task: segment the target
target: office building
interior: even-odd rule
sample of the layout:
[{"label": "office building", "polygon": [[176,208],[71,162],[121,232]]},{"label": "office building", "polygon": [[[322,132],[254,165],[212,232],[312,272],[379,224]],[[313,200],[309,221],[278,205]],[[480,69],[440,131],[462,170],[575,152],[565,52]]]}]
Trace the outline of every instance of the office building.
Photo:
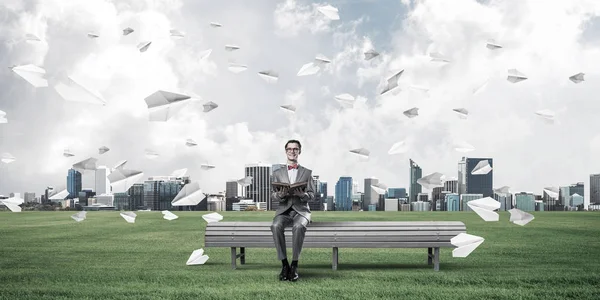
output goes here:
[{"label": "office building", "polygon": [[128,196],[130,210],[150,209],[149,208],[145,206],[144,199],[144,184],[142,183],[135,183],[129,188],[127,193],[129,197]]},{"label": "office building", "polygon": [[271,196],[271,186],[272,170],[271,172],[272,165],[268,164],[260,163],[255,164],[249,164],[245,166],[245,176],[252,176],[254,181],[250,185],[245,187],[245,198],[251,199],[255,202],[262,203],[267,203],[267,210],[272,210],[271,205],[272,204],[270,200]]},{"label": "office building", "polygon": [[417,201],[426,202],[430,201],[429,200],[429,195],[426,193],[419,193],[417,196]]},{"label": "office building", "polygon": [[89,200],[90,198],[95,197],[96,193],[90,189],[82,189],[78,194],[79,201],[78,202],[80,206],[88,206],[92,204]]},{"label": "office building", "polygon": [[226,198],[233,198],[238,197],[238,184],[236,180],[226,181],[226,188],[225,192]]},{"label": "office building", "polygon": [[145,181],[144,182],[144,194],[143,199],[145,207],[151,210],[168,210],[175,209],[179,210],[183,208],[179,206],[173,207],[171,203],[176,196],[185,184],[190,181],[188,176],[182,178],[170,176],[154,176]]},{"label": "office building", "polygon": [[590,177],[590,204],[600,204],[600,174],[591,174]]},{"label": "office building", "polygon": [[576,193],[570,196],[569,206],[573,208],[578,208],[578,209],[583,206],[584,202],[584,197]]},{"label": "office building", "polygon": [[493,168],[493,159],[489,158],[473,158],[463,157],[461,161],[458,164],[458,188],[459,194],[481,194],[485,197],[493,197],[493,169],[486,174],[481,174],[473,175],[472,172],[480,161],[487,160],[489,165]]},{"label": "office building", "polygon": [[334,200],[334,196],[327,196],[326,200],[327,206],[327,210],[330,211],[336,211],[336,208]]},{"label": "office building", "polygon": [[460,211],[460,198],[458,194],[456,193],[450,193],[445,195],[445,203],[446,211]]},{"label": "office building", "polygon": [[416,202],[411,202],[411,210],[414,211],[430,211],[431,209],[431,204],[428,202],[418,201],[414,201]]},{"label": "office building", "polygon": [[422,169],[411,159],[409,159],[410,169],[410,175],[409,198],[409,202],[412,202],[417,201],[418,197],[417,199],[418,194],[422,192],[422,188],[420,184],[416,183],[418,182],[416,181],[422,177]]},{"label": "office building", "polygon": [[24,203],[36,202],[35,192],[25,192],[24,195]]},{"label": "office building", "polygon": [[494,193],[494,197],[493,198],[499,202],[500,202],[501,206],[499,210],[497,211],[507,211],[513,208],[513,199],[512,194],[508,193],[507,194],[501,193]]},{"label": "office building", "polygon": [[582,182],[577,182],[579,183],[568,185],[570,186],[565,186],[559,187],[559,196],[560,202],[563,207],[570,207],[571,200],[571,196],[575,194],[577,194],[583,197],[584,197],[584,183]]},{"label": "office building", "polygon": [[483,194],[461,194],[460,197],[460,202],[461,210],[464,211],[472,211],[472,210],[467,204],[468,202],[479,199],[484,198]]},{"label": "office building", "polygon": [[120,193],[114,193],[113,196],[113,206],[114,206],[116,210],[133,210],[130,205],[130,197],[127,192],[124,192]]},{"label": "office building", "polygon": [[74,169],[70,169],[68,170],[67,181],[67,190],[69,194],[66,199],[71,199],[78,198],[79,193],[82,189],[82,174],[78,171]]},{"label": "office building", "polygon": [[404,188],[388,188],[388,198],[406,198],[407,196],[406,189]]},{"label": "office building", "polygon": [[375,178],[365,178],[364,181],[364,195],[363,210],[368,210],[369,205],[374,205],[377,209],[378,205],[379,201],[379,196],[378,194],[371,186],[379,183],[379,180]]},{"label": "office building", "polygon": [[454,178],[450,178],[444,182],[444,184],[443,191],[447,191],[451,193],[458,193],[458,179]]},{"label": "office building", "polygon": [[335,211],[352,211],[352,196],[353,198],[352,191],[353,181],[352,177],[340,177],[335,187]]},{"label": "office building", "polygon": [[535,195],[532,193],[522,192],[514,194],[515,200],[515,205],[517,209],[524,211],[535,211]]},{"label": "office building", "polygon": [[95,171],[95,191],[96,195],[110,194],[111,192],[110,183],[107,177],[110,173],[110,169],[109,169],[105,166],[99,166]]},{"label": "office building", "polygon": [[384,205],[385,211],[398,211],[399,209],[399,202],[397,198],[387,198],[385,199],[385,203]]}]

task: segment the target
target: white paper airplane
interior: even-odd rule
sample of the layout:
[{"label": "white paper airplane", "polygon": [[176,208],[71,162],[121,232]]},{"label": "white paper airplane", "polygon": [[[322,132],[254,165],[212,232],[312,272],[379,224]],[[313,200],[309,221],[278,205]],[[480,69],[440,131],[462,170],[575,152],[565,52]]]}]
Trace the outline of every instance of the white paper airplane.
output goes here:
[{"label": "white paper airplane", "polygon": [[340,20],[339,11],[338,9],[330,5],[325,5],[327,6],[322,6],[317,8],[318,11],[320,12],[329,19],[332,20]]},{"label": "white paper airplane", "polygon": [[543,190],[549,197],[557,199],[559,196],[559,189],[556,187],[544,187]]},{"label": "white paper airplane", "polygon": [[493,39],[489,39],[486,44],[486,47],[491,50],[494,50],[504,48]]},{"label": "white paper airplane", "polygon": [[99,36],[98,34],[91,32],[87,34],[88,37],[92,39],[98,38]]},{"label": "white paper airplane", "polygon": [[146,52],[146,51],[150,46],[152,42],[150,41],[143,41],[138,44],[137,47],[140,52]]},{"label": "white paper airplane", "polygon": [[48,87],[48,82],[46,78],[46,72],[43,68],[36,66],[32,64],[28,64],[26,65],[21,65],[10,67],[12,71],[24,79],[32,85],[37,88],[42,87]]},{"label": "white paper airplane", "polygon": [[258,75],[268,83],[275,83],[278,81],[279,75],[275,71],[269,70],[264,71],[258,72]]},{"label": "white paper airplane", "polygon": [[110,170],[113,171],[114,171],[114,170],[123,168],[123,167],[127,162],[127,160],[123,160],[119,162]]},{"label": "white paper airplane", "polygon": [[71,157],[75,155],[67,148],[68,149],[64,149],[63,154],[64,157]]},{"label": "white paper airplane", "polygon": [[178,218],[178,216],[167,210],[163,210],[162,212],[164,220],[170,220],[168,221],[174,220]]},{"label": "white paper airplane", "polygon": [[72,165],[72,168],[79,171],[92,170],[96,170],[97,168],[97,159],[93,157],[91,157],[76,163]]},{"label": "white paper airplane", "polygon": [[524,226],[534,219],[533,215],[518,209],[514,208],[509,210],[510,216],[510,217],[509,221],[521,226]]},{"label": "white paper airplane", "polygon": [[130,212],[124,212],[120,213],[120,215],[126,222],[131,223],[135,223],[135,220],[137,216],[134,212],[128,211]]},{"label": "white paper airplane", "polygon": [[378,52],[373,49],[370,49],[364,53],[364,59],[368,61],[380,55]]},{"label": "white paper airplane", "polygon": [[404,153],[408,151],[408,148],[405,142],[406,141],[400,141],[395,143],[394,143],[388,151],[388,155],[389,153],[390,155]]},{"label": "white paper airplane", "polygon": [[81,102],[95,104],[106,105],[106,101],[100,93],[85,87],[77,82],[72,78],[68,76],[68,80],[61,82],[54,86],[54,88],[59,95],[66,101]]},{"label": "white paper airplane", "polygon": [[579,73],[569,77],[570,78],[568,79],[577,84],[582,82],[586,80],[584,79],[585,73]]},{"label": "white paper airplane", "polygon": [[111,149],[105,146],[100,146],[98,150],[100,155],[105,153],[109,151]]},{"label": "white paper airplane", "polygon": [[210,26],[214,28],[219,28],[223,26],[221,23],[216,22],[212,22],[211,21]]},{"label": "white paper airplane", "polygon": [[14,162],[17,159],[14,156],[7,152],[0,154],[0,161],[7,164]]},{"label": "white paper airplane", "polygon": [[501,207],[501,203],[490,197],[486,197],[479,199],[473,200],[468,202],[467,205],[480,216],[483,220],[487,222],[494,221],[499,221],[499,216],[497,212],[493,212]]},{"label": "white paper airplane", "polygon": [[197,146],[197,142],[192,139],[187,139],[186,142],[186,146],[190,147]]},{"label": "white paper airplane", "polygon": [[187,168],[181,168],[183,169],[178,169],[172,172],[170,176],[175,177],[183,177],[187,174],[188,170]]},{"label": "white paper airplane", "polygon": [[135,31],[133,30],[135,29],[129,28],[131,27],[126,27],[128,28],[123,29],[123,35],[125,36],[130,34]]},{"label": "white paper airplane", "polygon": [[119,168],[112,171],[107,177],[110,183],[111,188],[113,193],[123,193],[127,192],[130,188],[142,178],[144,174],[142,171],[135,170],[131,170]]},{"label": "white paper airplane", "polygon": [[412,108],[403,112],[404,115],[409,118],[413,118],[418,116],[419,114],[418,115],[419,108],[415,107],[413,108]]},{"label": "white paper airplane", "polygon": [[451,244],[457,247],[452,253],[453,257],[462,257],[462,258],[466,257],[476,249],[480,245],[484,242],[485,239],[481,237],[464,233],[461,233],[451,239]]},{"label": "white paper airplane", "polygon": [[243,187],[245,187],[251,185],[253,182],[253,176],[247,176],[241,179],[237,180],[237,183]]},{"label": "white paper airplane", "polygon": [[183,187],[172,201],[172,206],[192,206],[196,205],[202,201],[206,197],[200,188],[200,187],[198,182],[193,182],[185,185]]},{"label": "white paper airplane", "polygon": [[464,141],[456,141],[454,145],[454,149],[459,152],[465,153],[467,152],[474,151],[475,149],[475,147],[468,143]]},{"label": "white paper airplane", "polygon": [[204,253],[203,249],[196,249],[198,250],[193,251],[186,263],[186,265],[201,265],[205,263],[209,258],[206,254],[205,256]]},{"label": "white paper airplane", "polygon": [[488,174],[491,170],[492,172],[492,168],[490,165],[488,160],[486,159],[479,161],[478,163],[474,168],[471,173],[473,175],[483,175]]},{"label": "white paper airplane", "polygon": [[293,113],[291,114],[295,113],[296,109],[297,108],[293,105],[283,105],[279,107],[285,112],[288,113]]},{"label": "white paper airplane", "polygon": [[208,58],[212,52],[212,49],[208,49],[203,51],[198,54],[199,58],[199,60],[203,60]]},{"label": "white paper airplane", "polygon": [[27,33],[25,36],[25,40],[31,42],[37,42],[41,41],[41,39],[35,35],[30,33]]},{"label": "white paper airplane", "polygon": [[210,164],[201,164],[201,169],[206,170],[207,170],[215,168],[215,166]]},{"label": "white paper airplane", "polygon": [[225,45],[225,50],[231,52],[237,50],[241,49],[240,48],[240,46],[232,44],[227,44],[229,45]]},{"label": "white paper airplane", "polygon": [[387,79],[387,83],[385,87],[380,93],[380,95],[382,95],[398,87],[398,82],[404,71],[405,70],[401,70],[393,75]]},{"label": "white paper airplane", "polygon": [[173,29],[171,30],[170,31],[170,36],[176,38],[182,38],[186,35],[184,33],[178,30],[174,29]]},{"label": "white paper airplane", "polygon": [[452,110],[457,113],[459,117],[459,118],[463,119],[467,119],[469,113],[467,109],[463,108],[457,108]]},{"label": "white paper airplane", "polygon": [[80,222],[86,219],[87,212],[85,211],[80,211],[70,217],[77,222]]},{"label": "white paper airplane", "polygon": [[357,148],[359,149],[354,149],[350,150],[350,152],[358,155],[361,157],[366,158],[368,158],[370,154],[370,151],[368,149],[364,148]]},{"label": "white paper airplane", "polygon": [[223,218],[223,216],[215,212],[214,213],[206,214],[201,217],[208,223],[212,223],[221,221]]},{"label": "white paper airplane", "polygon": [[24,203],[24,199],[20,198],[20,193],[15,193],[15,195],[14,196],[7,199],[0,199],[0,204],[4,205],[10,210],[13,212],[21,212],[22,210],[23,209],[19,206]]},{"label": "white paper airplane", "polygon": [[189,103],[190,96],[176,93],[159,90],[144,99],[147,105],[149,112],[149,121],[155,121],[164,122],[171,118],[175,113],[182,109],[185,105]]},{"label": "white paper airplane", "polygon": [[449,63],[450,61],[446,56],[438,52],[431,52],[429,55],[431,59],[432,62],[438,62]]},{"label": "white paper airplane", "polygon": [[377,183],[372,185],[371,184],[371,188],[378,194],[385,194],[388,188],[386,185],[380,182]]},{"label": "white paper airplane", "polygon": [[535,112],[535,114],[542,118],[543,121],[548,124],[554,124],[555,121],[554,116],[555,118],[555,113],[552,111],[548,109],[543,109],[545,110],[542,110]]},{"label": "white paper airplane", "polygon": [[55,189],[48,195],[49,200],[55,200],[57,201],[64,200],[69,194],[68,190],[63,186],[62,187]]},{"label": "white paper airplane", "polygon": [[443,181],[445,177],[442,173],[436,172],[435,172],[418,179],[417,178],[417,183],[424,187],[428,189],[432,189],[435,187],[441,187],[445,186]]},{"label": "white paper airplane", "polygon": [[145,157],[149,159],[154,159],[160,156],[159,153],[153,150],[149,149],[145,149]]},{"label": "white paper airplane", "polygon": [[335,100],[339,102],[342,108],[346,108],[350,109],[354,107],[355,101],[355,97],[349,94],[345,93],[343,94],[341,94],[334,97]]},{"label": "white paper airplane", "polygon": [[217,108],[218,106],[219,105],[211,101],[209,101],[204,104],[203,105],[203,112],[209,112]]},{"label": "white paper airplane", "polygon": [[229,63],[228,70],[233,73],[237,73],[236,74],[246,71],[248,69],[247,65],[235,63]]},{"label": "white paper airplane", "polygon": [[528,79],[528,77],[527,76],[516,69],[509,69],[508,72],[507,80],[512,83],[517,83]]},{"label": "white paper airplane", "polygon": [[503,194],[505,195],[511,192],[508,190],[511,188],[508,186],[502,186],[502,187],[494,189],[494,193],[495,192],[498,194]]}]

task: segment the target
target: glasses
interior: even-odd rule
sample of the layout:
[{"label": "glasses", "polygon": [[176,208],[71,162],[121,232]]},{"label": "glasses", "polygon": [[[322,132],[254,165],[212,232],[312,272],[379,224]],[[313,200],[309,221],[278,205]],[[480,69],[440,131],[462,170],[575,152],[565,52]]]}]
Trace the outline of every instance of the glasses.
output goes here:
[{"label": "glasses", "polygon": [[286,148],[286,151],[289,152],[297,152],[301,149],[297,148]]}]

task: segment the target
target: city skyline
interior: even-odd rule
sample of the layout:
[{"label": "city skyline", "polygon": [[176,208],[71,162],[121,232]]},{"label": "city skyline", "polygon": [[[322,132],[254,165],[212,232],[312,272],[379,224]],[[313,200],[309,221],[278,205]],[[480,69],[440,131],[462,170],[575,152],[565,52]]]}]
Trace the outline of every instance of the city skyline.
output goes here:
[{"label": "city skyline", "polygon": [[[99,159],[99,165],[112,166],[125,158],[128,168],[144,171],[145,175],[164,174],[183,168],[209,192],[222,191],[226,180],[243,177],[242,167],[248,162],[285,162],[284,142],[296,137],[304,144],[300,162],[331,184],[343,175],[359,179],[374,177],[389,186],[408,187],[409,177],[405,163],[410,157],[419,163],[424,175],[436,172],[455,177],[456,163],[462,156],[494,158],[494,187],[511,186],[511,190],[538,193],[545,187],[589,182],[589,175],[600,172],[600,135],[594,131],[595,112],[600,111],[600,103],[593,98],[598,88],[598,73],[590,67],[600,63],[600,23],[591,16],[600,16],[600,3],[545,3],[538,1],[480,3],[474,0],[449,3],[430,1],[355,2],[334,4],[340,11],[340,20],[328,20],[314,9],[316,4],[308,1],[201,3],[190,1],[157,1],[136,5],[120,5],[94,0],[76,3],[49,2],[25,7],[20,1],[8,1],[0,5],[0,66],[0,95],[8,123],[0,125],[0,153],[11,153],[17,160],[0,164],[0,195],[18,191],[43,191],[46,186],[64,186],[65,171],[77,162],[93,156]],[[160,89],[201,97],[166,122],[149,122],[145,98]],[[103,95],[107,102],[106,106],[64,101],[51,86],[68,74]],[[7,67],[29,63],[41,66],[52,76],[48,88],[34,88]],[[321,53],[332,60],[317,76],[296,76],[299,68]],[[404,68],[398,89],[379,96],[388,77]],[[357,98],[354,108],[341,110],[335,96],[347,93]],[[279,72],[280,81],[271,85],[263,81],[256,73],[269,69]],[[506,80],[507,70],[514,68],[527,75],[528,79],[514,84]],[[555,124],[548,124],[534,113],[544,109],[555,111]],[[230,60],[248,65],[248,70],[237,75],[227,70]],[[453,144],[464,140],[476,148],[470,153],[457,152]],[[386,152],[399,140],[405,141],[406,151],[391,156]],[[371,150],[368,162],[348,151],[360,148]],[[278,107],[289,103],[298,107],[295,116],[289,116]],[[431,62],[430,53],[442,53],[450,63]],[[140,53],[135,46],[145,39],[153,42],[146,52]],[[381,55],[367,62],[363,53],[372,47]],[[204,114],[202,104],[213,100],[220,107]],[[586,80],[576,85],[567,78],[582,71]],[[402,112],[418,106],[420,115],[410,119]],[[493,50],[486,48],[486,40],[493,39],[504,48]],[[464,108],[469,111],[468,119],[461,119],[452,109]],[[186,32],[181,40],[169,36],[171,28]],[[223,45],[238,44],[241,49],[228,53]],[[40,42],[24,41],[27,33],[39,36]],[[147,148],[161,154],[153,159],[144,155]],[[200,52],[213,49],[209,57],[200,60]],[[123,37],[122,28],[135,28],[132,34]],[[222,23],[222,28],[209,27],[210,20]],[[186,138],[196,140],[197,146],[186,146]],[[215,169],[201,169],[200,164],[215,164]],[[89,39],[88,32],[96,32],[99,38]],[[90,172],[85,171],[83,182],[89,182]],[[100,156],[98,147],[111,148]],[[66,148],[75,156],[62,156]],[[545,9],[554,14],[536,14]]]}]

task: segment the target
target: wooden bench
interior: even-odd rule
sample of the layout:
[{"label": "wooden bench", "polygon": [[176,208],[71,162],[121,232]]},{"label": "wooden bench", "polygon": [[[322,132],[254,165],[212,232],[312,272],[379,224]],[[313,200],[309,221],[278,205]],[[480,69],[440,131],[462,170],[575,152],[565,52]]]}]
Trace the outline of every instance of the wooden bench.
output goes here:
[{"label": "wooden bench", "polygon": [[[439,249],[443,247],[456,248],[450,242],[451,238],[461,233],[466,233],[466,226],[461,222],[382,222],[313,222],[307,227],[303,248],[333,248],[332,270],[337,270],[338,262],[338,248],[428,248],[428,265],[433,263],[435,272],[439,270]],[[271,248],[275,247],[270,227],[272,222],[217,222],[207,224],[205,235],[205,247],[231,247],[231,267],[236,270],[236,260],[240,257],[240,263],[245,264],[245,247],[266,248]],[[288,253],[291,249],[291,242],[292,238],[291,227],[287,227],[285,233]],[[236,252],[240,247],[240,254]]]}]

